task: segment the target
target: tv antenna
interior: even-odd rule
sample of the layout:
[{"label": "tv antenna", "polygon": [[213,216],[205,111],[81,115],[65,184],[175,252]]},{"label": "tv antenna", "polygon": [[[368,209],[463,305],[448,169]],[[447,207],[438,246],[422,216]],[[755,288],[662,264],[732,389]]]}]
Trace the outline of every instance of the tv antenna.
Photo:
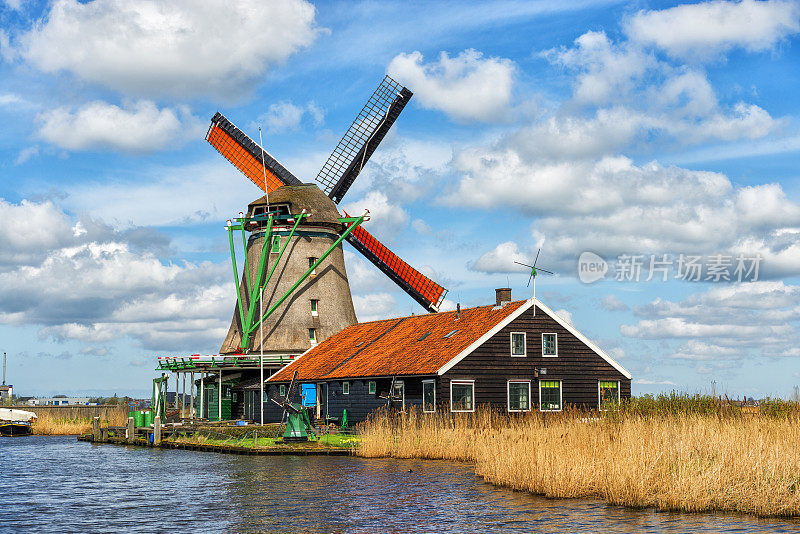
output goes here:
[{"label": "tv antenna", "polygon": [[529,265],[521,262],[514,261],[514,263],[527,267],[531,269],[529,279],[527,286],[529,287],[533,282],[533,298],[535,301],[536,295],[536,277],[539,272],[543,272],[552,275],[556,275],[553,272],[536,266],[541,249],[539,248],[536,255],[533,265]]}]

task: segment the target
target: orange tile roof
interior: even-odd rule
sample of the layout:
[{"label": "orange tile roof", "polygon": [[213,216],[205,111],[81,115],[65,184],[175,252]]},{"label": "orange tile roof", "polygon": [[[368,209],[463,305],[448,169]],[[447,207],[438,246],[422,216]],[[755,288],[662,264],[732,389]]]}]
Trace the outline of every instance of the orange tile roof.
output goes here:
[{"label": "orange tile roof", "polygon": [[[413,316],[361,323],[350,326],[311,349],[291,364],[269,378],[270,382],[289,381],[297,370],[299,380],[320,380],[401,375],[434,375],[439,369],[523,305],[527,301],[514,301],[500,308],[492,305],[461,310],[461,317],[457,320],[455,311]],[[453,331],[457,331],[449,337],[444,336]]]}]

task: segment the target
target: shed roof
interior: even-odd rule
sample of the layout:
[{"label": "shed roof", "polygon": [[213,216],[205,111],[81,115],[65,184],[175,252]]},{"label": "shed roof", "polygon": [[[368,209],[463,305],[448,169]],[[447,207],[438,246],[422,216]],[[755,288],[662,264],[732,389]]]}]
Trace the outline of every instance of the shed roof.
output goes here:
[{"label": "shed roof", "polygon": [[299,380],[332,380],[346,378],[361,378],[400,375],[433,375],[498,325],[530,306],[533,301],[515,301],[501,307],[492,305],[461,310],[459,319],[456,311],[413,316],[361,323],[350,326],[311,349],[292,363],[269,378],[270,382],[289,381],[296,370]]}]

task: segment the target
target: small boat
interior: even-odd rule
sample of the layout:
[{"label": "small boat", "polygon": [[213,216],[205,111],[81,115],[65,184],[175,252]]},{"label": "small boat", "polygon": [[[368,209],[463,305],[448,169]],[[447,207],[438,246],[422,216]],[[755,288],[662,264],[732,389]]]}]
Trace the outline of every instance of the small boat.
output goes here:
[{"label": "small boat", "polygon": [[0,436],[23,436],[32,434],[31,423],[28,421],[4,421],[0,423]]},{"label": "small boat", "polygon": [[32,423],[36,418],[36,413],[28,411],[4,408],[0,408],[0,436],[23,436],[32,434]]}]

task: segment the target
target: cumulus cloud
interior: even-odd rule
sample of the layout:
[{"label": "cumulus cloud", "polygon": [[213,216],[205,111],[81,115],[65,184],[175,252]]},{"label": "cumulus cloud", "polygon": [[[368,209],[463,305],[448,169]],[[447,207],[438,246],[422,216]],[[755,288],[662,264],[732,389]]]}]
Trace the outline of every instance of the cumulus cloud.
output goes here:
[{"label": "cumulus cloud", "polygon": [[[136,250],[136,246],[126,240],[126,235],[92,219],[73,220],[51,202],[10,204],[5,202],[0,205],[0,216],[8,220],[0,229],[4,263],[0,268],[0,324],[37,326],[41,337],[62,340],[77,340],[87,344],[87,353],[95,354],[97,346],[128,336],[149,350],[212,350],[227,331],[227,321],[231,308],[233,290],[227,282],[228,269],[222,264],[185,262],[181,264],[164,263],[151,252]],[[14,221],[26,222],[26,232],[16,232]],[[31,220],[48,220],[48,225],[30,225]]]},{"label": "cumulus cloud", "polygon": [[165,95],[230,97],[248,93],[272,66],[313,42],[317,33],[314,23],[315,8],[305,0],[278,0],[267,2],[244,0],[223,3],[207,0],[200,2],[186,0],[149,2],[120,0],[96,0],[92,2],[80,2],[76,0],[57,0],[51,6],[46,16],[29,31],[17,37],[15,46],[25,59],[44,72],[68,71],[78,77],[128,94],[151,97]]},{"label": "cumulus cloud", "polygon": [[139,153],[175,148],[190,139],[201,138],[204,126],[185,108],[159,108],[151,101],[141,101],[122,107],[100,101],[93,101],[73,111],[63,107],[43,112],[36,117],[39,123],[38,137],[63,149],[77,151],[110,149],[122,152]]},{"label": "cumulus cloud", "polygon": [[383,319],[392,315],[396,310],[397,306],[397,302],[394,296],[389,293],[375,293],[371,294],[354,296],[353,301],[358,319],[361,322]]},{"label": "cumulus cloud", "polygon": [[783,357],[790,356],[800,341],[800,305],[800,286],[788,285],[781,281],[764,281],[722,286],[714,286],[704,292],[693,294],[681,301],[659,299],[635,308],[635,314],[641,318],[636,324],[621,326],[621,333],[626,336],[642,339],[683,342],[675,352],[666,356],[674,359],[701,361],[731,361],[753,356]]},{"label": "cumulus cloud", "polygon": [[715,0],[694,4],[682,5],[663,10],[641,11],[631,17],[625,22],[624,29],[631,40],[650,46],[658,47],[674,57],[708,58],[736,47],[755,52],[772,49],[783,39],[800,31],[800,7],[796,2],[779,0],[758,1],[744,0],[737,2]]},{"label": "cumulus cloud", "polygon": [[442,200],[449,205],[492,209],[513,207],[538,219],[532,226],[532,238],[538,241],[547,238],[549,255],[562,262],[559,268],[571,268],[582,251],[592,250],[606,258],[613,258],[623,254],[741,254],[751,257],[762,256],[760,276],[774,277],[800,274],[800,246],[797,241],[800,218],[799,205],[786,197],[780,186],[773,184],[735,188],[726,176],[717,173],[662,166],[655,162],[639,166],[625,157],[607,157],[597,161],[527,162],[511,149],[491,151],[475,149],[458,153],[454,166],[464,174],[456,187]]},{"label": "cumulus cloud", "polygon": [[516,66],[508,59],[493,57],[484,58],[481,52],[470,48],[451,58],[447,52],[441,51],[438,62],[423,64],[423,55],[417,51],[407,54],[398,54],[390,63],[387,68],[388,73],[413,91],[417,100],[423,108],[441,110],[456,121],[505,122],[509,117]]},{"label": "cumulus cloud", "polygon": [[528,268],[514,263],[517,262],[529,264],[533,263],[528,255],[520,251],[518,244],[512,241],[508,241],[497,245],[494,249],[483,254],[476,261],[469,266],[471,270],[488,273],[528,272]]},{"label": "cumulus cloud", "polygon": [[361,215],[365,209],[369,211],[370,220],[364,223],[364,228],[380,240],[389,243],[402,232],[406,229],[409,223],[409,215],[402,207],[394,203],[383,193],[379,191],[372,191],[361,199],[345,205],[343,209],[352,216]]}]

